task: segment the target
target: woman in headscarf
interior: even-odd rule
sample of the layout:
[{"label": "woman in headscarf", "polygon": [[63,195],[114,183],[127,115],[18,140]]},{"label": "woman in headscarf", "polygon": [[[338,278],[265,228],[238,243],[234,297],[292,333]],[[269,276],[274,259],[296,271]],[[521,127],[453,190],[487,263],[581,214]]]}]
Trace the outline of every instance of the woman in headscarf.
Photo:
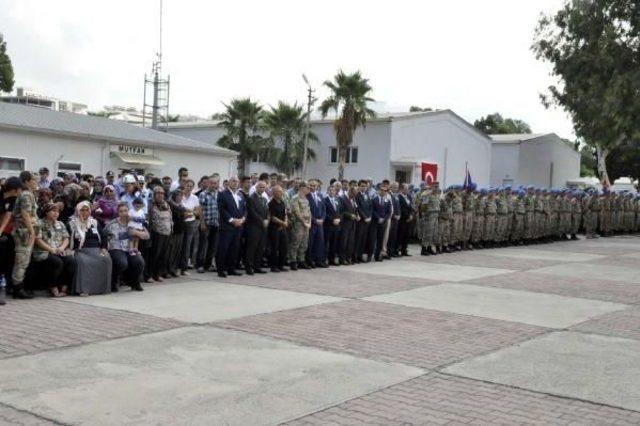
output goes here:
[{"label": "woman in headscarf", "polygon": [[96,202],[98,200],[103,196],[104,188],[106,185],[106,183],[102,177],[97,177],[94,181],[93,186],[93,190],[91,194],[91,200],[92,202]]},{"label": "woman in headscarf", "polygon": [[164,281],[163,276],[166,277],[167,273],[167,252],[169,240],[172,230],[172,212],[168,204],[165,200],[165,190],[160,186],[156,186],[153,191],[152,203],[149,207],[148,217],[151,234],[151,247],[149,257],[149,272],[152,279],[160,282]]},{"label": "woman in headscarf", "polygon": [[68,225],[70,218],[75,214],[75,208],[77,205],[79,200],[78,199],[80,195],[80,186],[74,183],[70,183],[64,187],[62,194],[57,196],[53,201],[60,203],[60,215],[59,220]]},{"label": "woman in headscarf", "polygon": [[73,283],[73,292],[82,296],[109,293],[111,289],[111,272],[112,264],[108,252],[102,248],[102,242],[97,221],[91,215],[89,201],[83,201],[77,204],[75,215],[70,219],[69,226],[71,233],[71,249],[75,250],[75,256],[77,268]]},{"label": "woman in headscarf", "polygon": [[47,284],[52,297],[62,297],[66,296],[74,276],[76,267],[74,257],[67,251],[70,241],[69,234],[64,224],[58,220],[59,213],[57,204],[50,202],[42,207],[43,218],[38,221],[36,227],[36,236],[32,259],[28,272],[29,280],[36,285]]},{"label": "woman in headscarf", "polygon": [[119,203],[116,197],[114,185],[106,185],[103,190],[103,194],[94,204],[94,216],[103,227],[118,216],[118,205]]},{"label": "woman in headscarf", "polygon": [[44,213],[43,209],[52,199],[52,191],[47,188],[40,188],[37,192],[37,214],[39,218],[44,218]]},{"label": "woman in headscarf", "polygon": [[168,274],[173,277],[177,277],[180,272],[179,269],[182,253],[182,245],[184,230],[184,217],[186,209],[182,204],[183,192],[183,188],[181,187],[171,192],[168,202],[172,213],[173,230],[169,239],[168,250]]}]

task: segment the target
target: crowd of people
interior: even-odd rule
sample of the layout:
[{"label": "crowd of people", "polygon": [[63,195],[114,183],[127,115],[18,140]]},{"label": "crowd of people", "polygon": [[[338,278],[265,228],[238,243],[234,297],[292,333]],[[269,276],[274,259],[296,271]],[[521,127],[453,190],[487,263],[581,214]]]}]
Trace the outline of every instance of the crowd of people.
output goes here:
[{"label": "crowd of people", "polygon": [[590,239],[598,234],[631,233],[640,231],[640,196],[631,193],[573,189],[553,190],[529,187],[480,189],[474,184],[452,186],[442,191],[437,182],[418,187],[385,180],[375,184],[371,179],[351,180],[332,180],[325,185],[319,179],[301,180],[274,173],[222,180],[218,174],[201,177],[196,184],[185,167],[179,169],[177,179],[126,172],[101,176],[67,174],[50,180],[48,169],[42,167],[38,174],[27,171],[0,181],[0,304],[4,304],[3,284],[14,298],[32,298],[36,290],[46,290],[55,298],[71,294],[83,296],[116,292],[124,285],[141,292],[143,282],[158,282],[192,273],[216,272],[219,276],[274,273],[385,260],[409,255],[408,244],[414,238],[421,242],[423,256],[453,251],[547,242],[562,239],[576,239],[580,231]]}]

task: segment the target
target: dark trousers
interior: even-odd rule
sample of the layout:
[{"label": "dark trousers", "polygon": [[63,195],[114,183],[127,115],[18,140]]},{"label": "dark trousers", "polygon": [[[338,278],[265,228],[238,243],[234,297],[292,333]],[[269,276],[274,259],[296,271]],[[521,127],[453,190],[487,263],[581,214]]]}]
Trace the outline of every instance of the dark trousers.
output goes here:
[{"label": "dark trousers", "polygon": [[242,235],[242,228],[231,229],[225,228],[219,230],[218,245],[216,255],[216,265],[218,272],[225,272],[235,271],[238,263],[238,255],[240,244],[240,239]]},{"label": "dark trousers", "polygon": [[196,266],[205,268],[206,269],[212,266],[212,264],[216,251],[218,240],[218,227],[209,225],[206,230],[200,230],[199,235],[198,254]]},{"label": "dark trousers", "polygon": [[184,229],[182,245],[182,256],[180,264],[180,267],[183,271],[187,269],[191,260],[191,264],[195,264],[198,251],[198,236],[199,222],[195,220],[184,223]]},{"label": "dark trousers", "polygon": [[167,268],[167,273],[174,275],[178,275],[179,271],[179,268],[182,256],[182,248],[183,232],[178,232],[180,233],[175,233],[170,236],[168,247]]},{"label": "dark trousers", "polygon": [[337,256],[341,256],[341,248],[339,244],[340,242],[340,226],[332,223],[326,223],[324,227],[325,229],[325,236],[326,252],[328,255],[328,260],[330,263],[334,263]]},{"label": "dark trousers", "polygon": [[398,254],[398,234],[399,220],[393,219],[393,217],[390,221],[389,230],[389,234],[387,244],[387,255],[391,256],[392,254],[394,255]]},{"label": "dark trousers", "polygon": [[288,241],[287,230],[274,226],[270,226],[268,230],[270,265],[271,268],[282,268],[287,264],[288,246]]},{"label": "dark trousers", "polygon": [[310,230],[309,241],[309,258],[314,264],[323,263],[326,261],[326,255],[324,237],[324,226],[313,223]]},{"label": "dark trousers", "polygon": [[356,223],[355,244],[355,255],[356,259],[362,259],[363,253],[365,253],[365,250],[367,243],[369,233],[370,223],[367,223],[362,219]]},{"label": "dark trousers", "polygon": [[49,254],[46,259],[38,261],[32,261],[28,268],[25,283],[28,288],[34,290],[42,289],[44,283],[49,288],[65,286],[71,286],[73,278],[75,274],[76,264],[74,256],[61,256]]},{"label": "dark trousers", "polygon": [[401,254],[407,254],[410,227],[410,223],[407,222],[406,219],[401,219],[398,221],[397,242],[397,247]]},{"label": "dark trousers", "polygon": [[125,284],[134,287],[139,286],[142,274],[145,267],[145,263],[143,257],[139,255],[132,255],[123,250],[110,250],[109,253],[112,260],[112,288],[118,288],[120,280],[121,278]]},{"label": "dark trousers", "polygon": [[263,256],[266,242],[266,228],[253,225],[248,228],[246,245],[245,260],[244,259],[245,269],[248,271],[260,268],[262,265]]},{"label": "dark trousers", "polygon": [[353,260],[354,256],[356,227],[356,222],[352,220],[343,220],[341,223],[341,229],[339,234],[339,238],[340,252],[339,250],[340,262],[349,261]]},{"label": "dark trousers", "polygon": [[14,264],[15,250],[15,243],[13,237],[9,235],[0,235],[0,274],[4,274],[6,280],[7,288],[8,289],[12,286],[11,277]]},{"label": "dark trousers", "polygon": [[374,253],[375,259],[379,259],[381,255],[381,252],[383,248],[383,244],[386,227],[386,221],[383,221],[383,223],[375,223],[372,227],[374,230],[375,235],[374,246],[375,246]]},{"label": "dark trousers", "polygon": [[151,250],[149,272],[151,277],[155,279],[167,273],[167,257],[170,236],[166,235],[162,235],[152,231],[151,234]]}]

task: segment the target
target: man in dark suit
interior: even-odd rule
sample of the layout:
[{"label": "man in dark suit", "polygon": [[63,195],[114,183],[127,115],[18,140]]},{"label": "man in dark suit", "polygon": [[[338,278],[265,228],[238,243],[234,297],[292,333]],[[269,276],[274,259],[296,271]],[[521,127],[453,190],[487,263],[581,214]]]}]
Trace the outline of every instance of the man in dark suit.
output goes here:
[{"label": "man in dark suit", "polygon": [[398,229],[399,221],[401,216],[399,194],[399,187],[397,182],[393,182],[390,187],[390,192],[392,207],[392,214],[390,222],[386,254],[390,257],[399,257],[398,236]]},{"label": "man in dark suit", "polygon": [[325,242],[327,247],[328,259],[328,264],[331,265],[336,266],[336,255],[341,259],[340,238],[340,225],[342,213],[342,201],[336,192],[337,190],[335,186],[330,186],[327,191],[327,196],[324,200],[326,215],[324,226],[325,236]]},{"label": "man in dark suit", "polygon": [[216,256],[216,263],[219,277],[226,277],[227,275],[241,275],[236,269],[239,251],[240,241],[243,230],[243,226],[246,220],[246,201],[243,195],[239,192],[238,188],[239,182],[237,177],[231,177],[228,181],[228,188],[221,192],[217,197],[220,223],[219,231],[218,250]]},{"label": "man in dark suit", "polygon": [[260,179],[255,185],[255,189],[247,202],[247,235],[245,259],[244,263],[246,272],[249,276],[255,273],[266,273],[261,269],[266,240],[266,235],[269,222],[269,211],[266,199],[264,195],[266,188],[266,183]]},{"label": "man in dark suit", "polygon": [[372,225],[375,229],[375,241],[374,248],[375,260],[379,262],[382,261],[381,255],[386,227],[387,220],[391,217],[392,211],[392,203],[388,195],[388,188],[385,186],[381,186],[377,196],[373,199],[372,206]]},{"label": "man in dark suit", "polygon": [[368,183],[365,179],[358,182],[358,193],[356,197],[357,210],[359,217],[356,227],[355,246],[355,257],[356,263],[360,263],[364,262],[363,254],[367,251],[367,261],[371,260],[372,253],[372,248],[375,244],[375,235],[371,226],[372,214],[372,201],[367,193]]},{"label": "man in dark suit", "polygon": [[357,182],[354,185],[349,187],[347,191],[340,199],[342,209],[340,236],[340,264],[352,264],[355,260],[354,249],[355,251],[356,225],[359,219],[356,200],[357,191]]},{"label": "man in dark suit", "polygon": [[411,199],[410,200],[408,185],[404,183],[400,185],[400,192],[398,197],[400,212],[400,218],[398,222],[398,250],[402,256],[410,256],[408,253],[408,243],[411,226],[414,217]]},{"label": "man in dark suit", "polygon": [[309,183],[310,192],[306,195],[310,206],[312,222],[309,237],[309,245],[308,252],[311,267],[327,267],[324,234],[324,224],[326,213],[325,205],[321,194],[319,190],[319,184],[317,180],[311,179]]}]

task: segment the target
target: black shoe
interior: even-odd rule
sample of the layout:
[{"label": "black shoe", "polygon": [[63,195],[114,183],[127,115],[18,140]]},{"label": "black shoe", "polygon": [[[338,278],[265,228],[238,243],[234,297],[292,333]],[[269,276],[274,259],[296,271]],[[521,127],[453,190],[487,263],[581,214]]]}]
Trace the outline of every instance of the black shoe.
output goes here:
[{"label": "black shoe", "polygon": [[289,272],[289,268],[288,270],[287,268],[283,266],[283,267],[276,268],[278,269],[278,272]]},{"label": "black shoe", "polygon": [[402,253],[402,256],[405,257],[411,257],[412,255],[408,253]]},{"label": "black shoe", "polygon": [[253,271],[258,274],[263,274],[267,273],[266,271],[260,268],[258,268]]},{"label": "black shoe", "polygon": [[14,286],[13,297],[15,299],[33,299],[34,295],[27,292],[25,290],[22,286],[16,286],[15,288]]},{"label": "black shoe", "polygon": [[320,268],[327,268],[330,266],[325,262],[320,263],[316,264],[317,267]]},{"label": "black shoe", "polygon": [[235,270],[234,270],[227,272],[227,275],[232,276],[242,276],[243,274]]},{"label": "black shoe", "polygon": [[421,254],[423,256],[425,256],[429,254],[428,249],[427,247],[423,246],[422,245]]},{"label": "black shoe", "polygon": [[275,273],[279,273],[280,271],[281,270],[275,267],[273,267],[269,270],[271,270],[271,272]]},{"label": "black shoe", "polygon": [[306,263],[305,262],[301,262],[298,264],[298,268],[301,269],[312,269],[312,267]]},{"label": "black shoe", "polygon": [[370,254],[368,257],[367,255],[366,262],[367,263],[368,263],[372,261],[372,257]]},{"label": "black shoe", "polygon": [[[254,275],[254,271],[250,268],[247,268],[246,270],[246,274],[251,276]],[[231,272],[230,271],[229,275],[235,275],[235,273]]]},{"label": "black shoe", "polygon": [[131,287],[132,291],[137,291],[139,292],[144,291],[144,290],[140,283],[138,283],[138,284]]},{"label": "black shoe", "polygon": [[380,257],[375,257],[375,261],[377,262],[381,262],[384,260]]},{"label": "black shoe", "polygon": [[290,269],[293,271],[297,271],[298,269],[297,263],[295,262],[291,262],[290,265]]},{"label": "black shoe", "polygon": [[112,286],[111,287],[111,291],[112,293],[116,293],[119,292],[119,287],[114,285]]},{"label": "black shoe", "polygon": [[218,271],[218,276],[222,278],[226,278],[227,277],[227,273],[224,271]]}]

